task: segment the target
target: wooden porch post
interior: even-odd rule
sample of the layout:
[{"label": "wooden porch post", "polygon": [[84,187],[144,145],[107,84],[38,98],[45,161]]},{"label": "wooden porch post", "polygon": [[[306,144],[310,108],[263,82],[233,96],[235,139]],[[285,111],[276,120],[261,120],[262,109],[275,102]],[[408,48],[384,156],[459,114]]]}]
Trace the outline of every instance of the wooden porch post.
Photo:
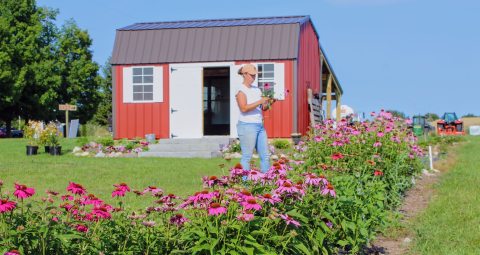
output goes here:
[{"label": "wooden porch post", "polygon": [[331,119],[331,113],[332,89],[332,81],[333,75],[331,74],[329,74],[328,79],[326,91],[327,103],[327,107],[326,112],[327,110],[326,117],[327,119]]},{"label": "wooden porch post", "polygon": [[338,123],[341,119],[341,95],[339,91],[338,90],[335,92],[336,96],[336,120]]}]

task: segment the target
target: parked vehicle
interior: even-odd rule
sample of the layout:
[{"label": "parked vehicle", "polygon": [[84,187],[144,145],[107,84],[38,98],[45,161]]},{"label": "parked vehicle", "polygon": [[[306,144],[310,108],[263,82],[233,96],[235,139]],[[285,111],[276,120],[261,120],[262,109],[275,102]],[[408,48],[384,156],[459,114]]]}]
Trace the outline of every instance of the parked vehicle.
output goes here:
[{"label": "parked vehicle", "polygon": [[[23,138],[23,131],[21,130],[12,129],[11,132],[11,137],[14,138]],[[6,128],[2,127],[1,129],[0,127],[0,138],[6,138],[7,136],[7,132]]]}]

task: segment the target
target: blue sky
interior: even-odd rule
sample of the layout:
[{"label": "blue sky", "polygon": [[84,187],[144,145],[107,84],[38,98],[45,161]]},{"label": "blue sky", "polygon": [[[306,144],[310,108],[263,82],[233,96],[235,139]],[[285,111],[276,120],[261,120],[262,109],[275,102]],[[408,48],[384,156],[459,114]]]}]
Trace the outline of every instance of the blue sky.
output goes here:
[{"label": "blue sky", "polygon": [[480,114],[480,0],[310,0],[285,1],[281,0],[241,1],[218,0],[204,1],[179,0],[175,1],[147,0],[128,1],[124,0],[79,1],[39,0],[38,5],[59,9],[58,23],[62,24],[67,19],[73,18],[81,28],[88,30],[93,40],[94,60],[103,65],[112,52],[115,33],[115,29],[138,22],[185,20],[197,19],[303,15],[310,15],[320,36],[320,41],[338,77],[345,92],[342,102],[359,111],[370,112],[381,108],[398,110],[410,115],[429,112],[441,114],[446,111],[454,111],[461,115],[468,113]]}]

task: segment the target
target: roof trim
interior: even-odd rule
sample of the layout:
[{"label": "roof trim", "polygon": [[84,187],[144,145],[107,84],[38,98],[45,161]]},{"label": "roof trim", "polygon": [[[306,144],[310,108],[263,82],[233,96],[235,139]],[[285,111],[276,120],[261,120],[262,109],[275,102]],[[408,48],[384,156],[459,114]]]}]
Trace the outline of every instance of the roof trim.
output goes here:
[{"label": "roof trim", "polygon": [[194,28],[209,27],[223,27],[240,26],[263,25],[288,24],[293,24],[297,23],[302,25],[310,20],[310,15],[299,15],[297,16],[284,16],[262,17],[239,18],[221,19],[190,20],[174,21],[150,22],[144,22],[136,23],[117,29],[117,31],[151,30],[168,29]]}]

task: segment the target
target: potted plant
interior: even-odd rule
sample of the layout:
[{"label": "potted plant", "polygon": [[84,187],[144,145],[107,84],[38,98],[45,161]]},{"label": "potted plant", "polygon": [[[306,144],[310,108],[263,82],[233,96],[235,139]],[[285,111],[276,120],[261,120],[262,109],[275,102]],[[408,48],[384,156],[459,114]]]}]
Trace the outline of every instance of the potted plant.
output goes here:
[{"label": "potted plant", "polygon": [[291,137],[295,145],[298,145],[299,141],[300,142],[302,134],[301,136],[301,133],[293,133],[292,132]]},{"label": "potted plant", "polygon": [[48,139],[49,141],[48,134],[48,128],[47,128],[43,130],[40,135],[39,144],[44,146],[45,153],[50,153],[50,145]]},{"label": "potted plant", "polygon": [[59,137],[57,127],[55,123],[51,122],[46,126],[45,131],[44,130],[45,136],[46,146],[49,146],[49,153],[52,155],[61,155],[61,149]]},{"label": "potted plant", "polygon": [[24,137],[28,139],[28,143],[26,147],[26,152],[27,156],[34,155],[36,155],[38,151],[38,147],[40,135],[42,132],[42,123],[37,121],[29,121],[27,125],[25,125],[24,130]]}]

